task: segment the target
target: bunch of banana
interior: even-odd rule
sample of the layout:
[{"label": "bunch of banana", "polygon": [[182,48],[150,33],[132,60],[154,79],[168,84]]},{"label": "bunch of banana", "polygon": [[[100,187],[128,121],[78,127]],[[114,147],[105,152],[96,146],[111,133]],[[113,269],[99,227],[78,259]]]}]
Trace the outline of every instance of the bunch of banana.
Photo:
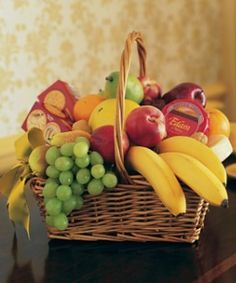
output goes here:
[{"label": "bunch of banana", "polygon": [[162,202],[173,215],[177,215],[186,212],[186,203],[184,193],[177,179],[181,180],[197,194],[212,205],[226,207],[228,206],[228,199],[227,192],[224,185],[226,184],[227,178],[226,172],[224,167],[218,158],[210,148],[193,138],[182,136],[175,136],[162,141],[159,147],[160,154],[157,153],[147,148],[139,146],[133,146],[129,151],[127,157],[128,161],[134,169],[146,178],[157,194]]},{"label": "bunch of banana", "polygon": [[221,182],[210,169],[208,169],[205,165],[195,158],[189,155],[183,153],[175,152],[168,152],[160,154],[160,155],[168,164],[171,168],[177,177],[187,185],[200,196],[211,204],[217,206],[228,207],[228,198],[226,190],[224,186]]},{"label": "bunch of banana", "polygon": [[198,160],[206,166],[209,170],[213,172],[220,181],[225,185],[227,181],[227,175],[225,169],[223,165],[215,153],[206,145],[200,142],[193,138],[185,136],[175,136],[166,139],[161,142],[159,146],[159,153],[172,152],[176,152],[183,153],[189,155]]},{"label": "bunch of banana", "polygon": [[158,196],[162,202],[172,214],[176,216],[182,214],[186,212],[186,201],[184,193],[178,181],[173,172],[167,163],[156,153],[148,148],[140,146],[132,146],[129,151],[127,157],[129,164],[147,180],[153,188]]}]

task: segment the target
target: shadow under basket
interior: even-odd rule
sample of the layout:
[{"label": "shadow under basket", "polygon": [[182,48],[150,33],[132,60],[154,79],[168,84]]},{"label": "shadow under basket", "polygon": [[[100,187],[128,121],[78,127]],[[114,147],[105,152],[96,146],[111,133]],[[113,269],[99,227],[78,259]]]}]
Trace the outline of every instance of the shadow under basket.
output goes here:
[{"label": "shadow under basket", "polygon": [[[179,242],[192,243],[199,239],[201,229],[203,228],[205,216],[208,209],[208,203],[203,200],[187,187],[183,187],[187,202],[187,212],[183,215],[176,217],[170,214],[161,202],[154,191],[145,180],[140,180],[143,185],[128,185],[120,184],[114,189],[105,191],[97,197],[91,196],[87,193],[83,194],[84,204],[81,210],[75,210],[68,216],[69,224],[68,228],[64,231],[59,231],[54,228],[47,227],[49,238],[60,239],[94,241],[98,240],[119,241],[138,241],[136,242],[153,241]],[[31,180],[30,185],[36,197],[40,210],[41,215],[45,220],[45,211],[42,192],[45,180],[36,178]]]}]

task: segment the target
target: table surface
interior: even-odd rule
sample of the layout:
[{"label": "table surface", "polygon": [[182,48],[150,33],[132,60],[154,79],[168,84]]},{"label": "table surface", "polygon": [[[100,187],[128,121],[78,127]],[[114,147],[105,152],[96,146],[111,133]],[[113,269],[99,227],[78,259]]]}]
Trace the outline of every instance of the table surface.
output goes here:
[{"label": "table surface", "polygon": [[[205,226],[201,234],[200,240],[194,244],[156,243],[141,243],[125,242],[121,243],[48,240],[45,228],[40,219],[38,208],[32,204],[32,218],[31,241],[27,240],[25,233],[21,227],[14,229],[8,219],[4,200],[0,198],[0,283],[33,283],[50,282],[81,283],[85,282],[98,283],[170,283],[174,282],[181,283],[206,283],[210,282],[221,283],[236,283],[236,180],[229,180],[227,186],[229,195],[230,205],[228,209],[211,207],[205,221]],[[232,156],[224,164],[235,162],[236,158]]]}]

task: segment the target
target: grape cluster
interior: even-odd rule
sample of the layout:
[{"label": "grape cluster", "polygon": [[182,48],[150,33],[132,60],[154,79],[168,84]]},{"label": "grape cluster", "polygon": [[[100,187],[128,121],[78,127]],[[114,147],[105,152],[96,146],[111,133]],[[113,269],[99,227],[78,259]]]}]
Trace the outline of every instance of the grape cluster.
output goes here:
[{"label": "grape cluster", "polygon": [[46,223],[50,226],[54,227],[59,230],[65,230],[68,226],[68,216],[73,210],[82,208],[83,204],[83,194],[86,190],[91,195],[95,196],[101,194],[105,188],[114,188],[117,184],[118,181],[116,175],[111,171],[107,171],[105,167],[103,157],[98,152],[89,150],[90,146],[89,140],[83,137],[80,137],[76,139],[75,143],[64,143],[61,147],[51,146],[47,151],[45,157],[48,166],[46,170],[47,179],[43,191],[44,202],[47,214],[46,219]]}]

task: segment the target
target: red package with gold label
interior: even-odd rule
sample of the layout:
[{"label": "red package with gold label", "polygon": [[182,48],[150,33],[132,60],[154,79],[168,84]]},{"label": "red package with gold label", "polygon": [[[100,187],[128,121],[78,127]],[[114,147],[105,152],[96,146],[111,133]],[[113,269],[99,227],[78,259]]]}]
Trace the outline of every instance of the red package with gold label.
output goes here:
[{"label": "red package with gold label", "polygon": [[74,121],[73,114],[73,109],[76,99],[67,83],[62,81],[58,80],[44,91],[37,97],[38,101],[34,103],[31,109],[21,127],[26,131],[33,127],[37,127],[43,130],[44,137],[47,142],[52,138],[53,135],[59,132],[63,132],[71,130],[72,125]]},{"label": "red package with gold label", "polygon": [[166,105],[162,110],[162,111],[165,116],[167,133],[168,137],[180,135],[181,136],[192,136],[196,133],[200,132],[207,135],[209,130],[209,118],[207,113],[200,103],[196,101],[184,99],[178,99]]}]

